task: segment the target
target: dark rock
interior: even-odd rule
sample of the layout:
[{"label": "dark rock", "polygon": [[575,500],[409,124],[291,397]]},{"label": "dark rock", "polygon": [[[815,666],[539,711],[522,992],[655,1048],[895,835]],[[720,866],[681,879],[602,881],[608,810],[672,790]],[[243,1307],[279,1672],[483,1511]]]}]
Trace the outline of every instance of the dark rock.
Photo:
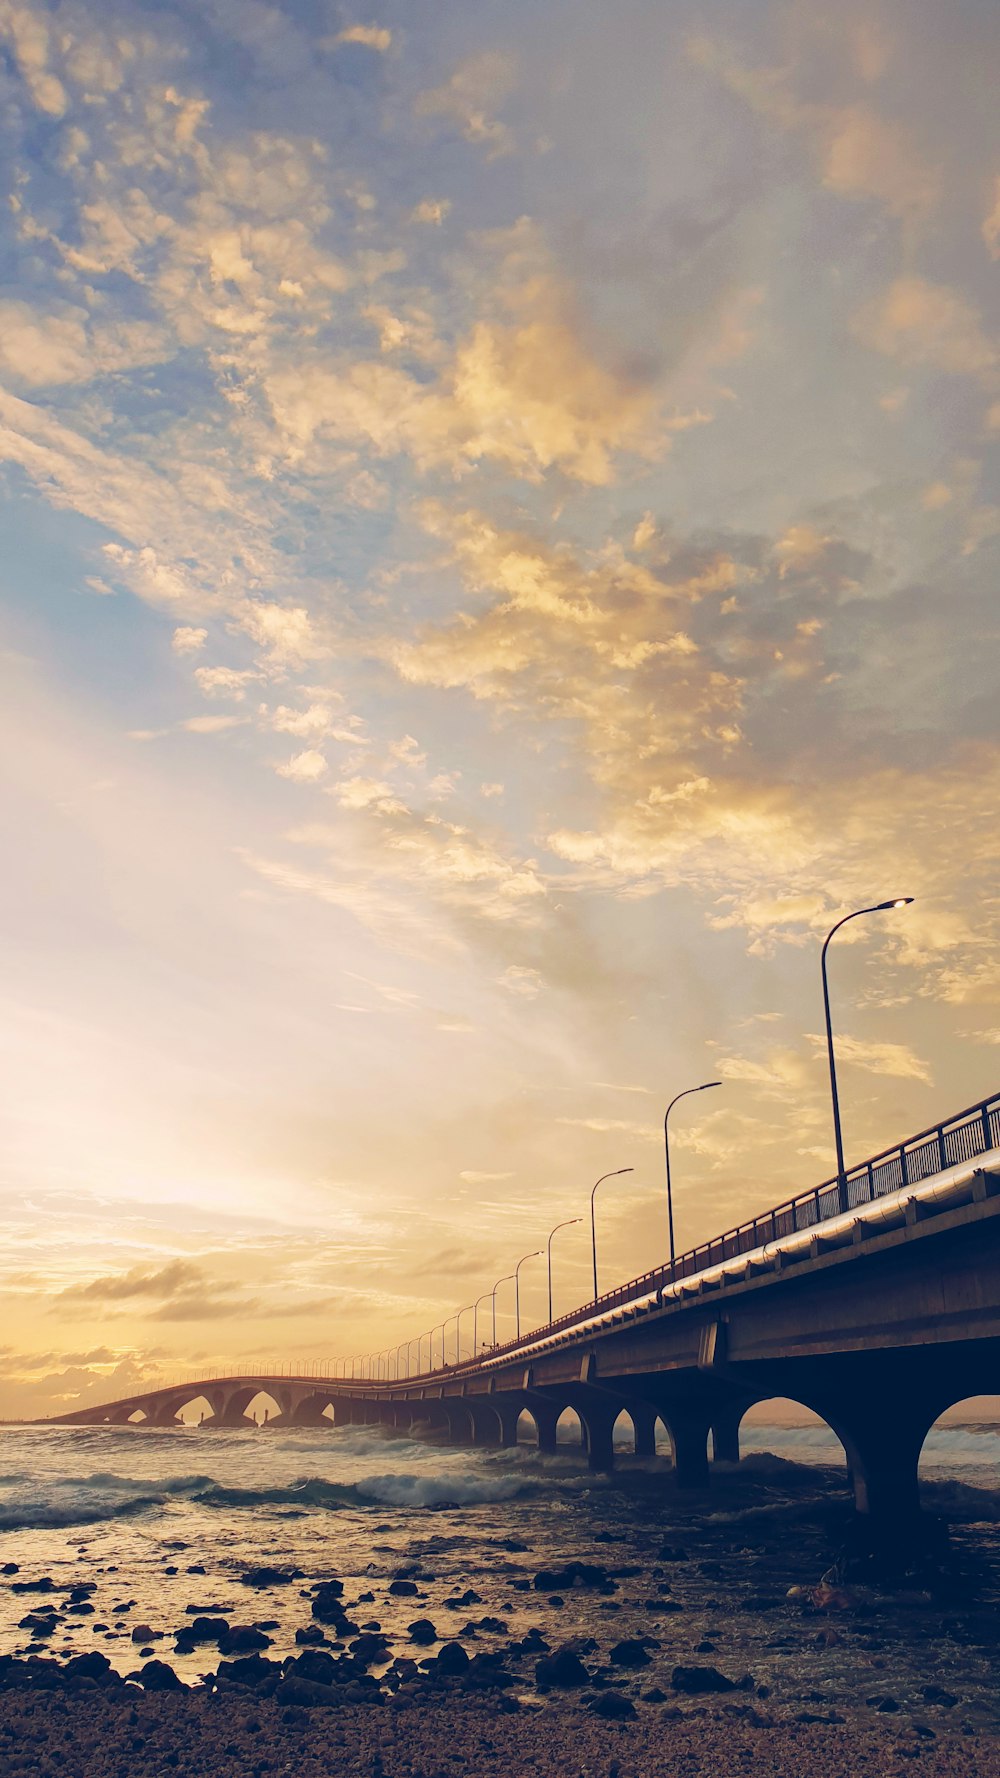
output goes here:
[{"label": "dark rock", "polygon": [[595,1534],[594,1542],[605,1543],[623,1542],[627,1540],[625,1533],[613,1533],[607,1530],[602,1530]]},{"label": "dark rock", "polygon": [[615,1590],[615,1586],[606,1569],[599,1565],[573,1560],[561,1568],[540,1571],[535,1575],[533,1583],[535,1590],[549,1594],[575,1588],[593,1588],[607,1592]]},{"label": "dark rock", "polygon": [[66,1607],[67,1614],[80,1615],[93,1615],[95,1608],[88,1601],[84,1600],[76,1603],[70,1604]]},{"label": "dark rock", "polygon": [[15,1562],[7,1562],[0,1567],[0,1571],[4,1574],[14,1574],[19,1572],[19,1564]]},{"label": "dark rock", "polygon": [[561,1648],[554,1653],[544,1657],[536,1663],[535,1674],[536,1683],[541,1689],[578,1687],[590,1683],[590,1675],[580,1659],[568,1649]]},{"label": "dark rock", "polygon": [[555,1609],[562,1609],[565,1605],[565,1601],[561,1595],[555,1594],[548,1597],[547,1602],[549,1606]]},{"label": "dark rock", "polygon": [[683,1610],[682,1606],[674,1600],[659,1598],[647,1598],[643,1603],[645,1608],[648,1612],[660,1614],[668,1614],[677,1613]]},{"label": "dark rock", "polygon": [[59,1621],[54,1612],[49,1616],[39,1612],[31,1612],[19,1621],[18,1627],[30,1630],[34,1636],[48,1636],[53,1634]]},{"label": "dark rock", "polygon": [[591,1713],[599,1717],[610,1720],[626,1720],[636,1717],[636,1711],[630,1700],[618,1693],[608,1691],[602,1693],[588,1701],[588,1708]]},{"label": "dark rock", "polygon": [[68,1593],[68,1601],[74,1604],[87,1601],[90,1594],[96,1590],[96,1583],[91,1582],[74,1585]]},{"label": "dark rock", "polygon": [[476,1629],[496,1634],[506,1634],[510,1627],[503,1619],[486,1616],[476,1622]]},{"label": "dark rock", "polygon": [[418,1588],[416,1583],[410,1580],[398,1579],[391,1582],[388,1589],[390,1595],[401,1597],[418,1596]]},{"label": "dark rock", "polygon": [[276,1683],[281,1676],[281,1663],[261,1657],[258,1653],[227,1661],[220,1661],[216,1677],[256,1690],[270,1682]]},{"label": "dark rock", "polygon": [[424,1618],[415,1620],[408,1625],[408,1634],[411,1641],[418,1644],[427,1645],[438,1640],[438,1634],[431,1620]]},{"label": "dark rock", "polygon": [[890,1696],[876,1697],[866,1698],[866,1704],[877,1712],[882,1713],[896,1713],[900,1707],[898,1701]]},{"label": "dark rock", "polygon": [[152,1630],[150,1626],[144,1624],[135,1626],[131,1633],[131,1638],[134,1643],[148,1643],[156,1638],[157,1633]]},{"label": "dark rock", "polygon": [[692,1695],[716,1691],[728,1692],[736,1689],[735,1683],[712,1666],[678,1666],[673,1669],[671,1677],[671,1684],[674,1690]]},{"label": "dark rock", "polygon": [[839,1724],[845,1721],[844,1716],[836,1711],[831,1711],[827,1713],[819,1713],[803,1711],[796,1714],[794,1718],[796,1722],[807,1724]]},{"label": "dark rock", "polygon": [[195,1564],[188,1567],[186,1571],[188,1574],[203,1575],[207,1573],[206,1568],[201,1564]]},{"label": "dark rock", "polygon": [[310,1624],[295,1630],[295,1644],[309,1646],[324,1645],[327,1639],[319,1625]]},{"label": "dark rock", "polygon": [[383,1634],[363,1633],[350,1643],[349,1648],[353,1657],[365,1666],[372,1665],[388,1657],[388,1647]]},{"label": "dark rock", "polygon": [[112,1671],[110,1662],[104,1654],[96,1650],[92,1650],[73,1657],[66,1662],[64,1671],[71,1675],[99,1680],[111,1675]]},{"label": "dark rock", "polygon": [[627,1639],[618,1643],[610,1650],[609,1659],[613,1665],[630,1669],[643,1667],[650,1664],[650,1658],[643,1641],[636,1639]]},{"label": "dark rock", "polygon": [[144,1688],[151,1691],[174,1691],[186,1689],[172,1668],[166,1663],[155,1659],[147,1662],[135,1676]]},{"label": "dark rock", "polygon": [[33,1592],[39,1592],[48,1593],[56,1590],[54,1581],[48,1576],[44,1576],[35,1581],[24,1581],[12,1583],[11,1590],[16,1593]]},{"label": "dark rock", "polygon": [[295,1705],[305,1707],[320,1707],[327,1708],[336,1707],[341,1701],[341,1695],[331,1687],[296,1676],[284,1678],[276,1687],[273,1694],[274,1702],[280,1705]]},{"label": "dark rock", "polygon": [[939,1705],[944,1708],[953,1708],[959,1701],[958,1697],[935,1684],[931,1684],[922,1688],[921,1695],[926,1702]]},{"label": "dark rock", "polygon": [[192,1642],[219,1642],[231,1633],[231,1626],[226,1618],[204,1615],[195,1617],[190,1625],[185,1625],[177,1633],[179,1638]]},{"label": "dark rock", "polygon": [[652,1704],[661,1704],[668,1701],[667,1696],[659,1687],[653,1687],[641,1694],[643,1701]]},{"label": "dark rock", "polygon": [[311,1610],[313,1616],[321,1622],[328,1623],[339,1629],[342,1626],[347,1627],[349,1622],[340,1596],[344,1590],[341,1582],[334,1580],[321,1583],[312,1600]]},{"label": "dark rock", "polygon": [[169,1576],[175,1576],[179,1571],[176,1565],[167,1565],[164,1570],[164,1573]]},{"label": "dark rock", "polygon": [[664,1544],[658,1553],[657,1560],[661,1562],[685,1562],[689,1560],[688,1552],[681,1547],[668,1544]]},{"label": "dark rock", "polygon": [[[294,1580],[302,1577],[299,1570],[283,1570],[265,1566],[247,1571],[240,1576],[241,1584],[251,1588],[266,1589],[290,1584]],[[326,1586],[334,1586],[342,1592],[342,1584],[338,1582],[326,1582]]]},{"label": "dark rock", "polygon": [[331,1685],[337,1683],[345,1677],[345,1672],[353,1672],[352,1662],[337,1659],[327,1651],[311,1649],[287,1661],[284,1668],[286,1676],[293,1676],[316,1684]]},{"label": "dark rock", "polygon": [[235,1625],[219,1638],[219,1648],[222,1655],[242,1654],[260,1650],[271,1645],[271,1639],[263,1632],[250,1625]]},{"label": "dark rock", "polygon": [[441,1649],[434,1664],[435,1675],[439,1677],[455,1677],[465,1673],[470,1664],[469,1656],[459,1643],[453,1641],[445,1644]]}]

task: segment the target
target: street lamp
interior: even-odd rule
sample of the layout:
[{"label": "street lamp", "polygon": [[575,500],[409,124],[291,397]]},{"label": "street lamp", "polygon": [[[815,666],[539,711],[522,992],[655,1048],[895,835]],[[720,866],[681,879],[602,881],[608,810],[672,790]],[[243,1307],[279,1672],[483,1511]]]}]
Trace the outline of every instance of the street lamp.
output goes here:
[{"label": "street lamp", "polygon": [[[442,1368],[447,1367],[447,1362],[445,1346],[445,1332],[453,1319],[457,1321],[460,1316],[461,1310],[457,1314],[453,1314],[446,1319],[442,1326]],[[456,1342],[458,1330],[456,1327]]]},{"label": "street lamp", "polygon": [[496,1294],[499,1287],[503,1282],[512,1281],[514,1278],[514,1274],[509,1274],[497,1281],[493,1288],[491,1293],[492,1299],[492,1341],[494,1348],[496,1345],[496,1311],[495,1304]]},{"label": "street lamp", "polygon": [[516,1339],[520,1339],[519,1277],[520,1266],[525,1263],[527,1259],[541,1255],[542,1250],[535,1250],[521,1258],[517,1263],[514,1276],[515,1286]]},{"label": "street lamp", "polygon": [[836,923],[825,938],[821,953],[821,968],[836,1150],[839,1211],[846,1212],[849,1208],[838,1092],[827,972],[827,951],[832,938],[843,925],[864,914],[895,909],[912,904],[914,898],[909,896],[889,900],[851,912]]},{"label": "street lamp", "polygon": [[563,1228],[577,1224],[582,1221],[582,1218],[575,1218],[559,1223],[550,1233],[547,1243],[548,1297],[548,1319],[550,1326],[553,1318],[552,1265],[552,1241],[554,1234]]},{"label": "street lamp", "polygon": [[461,1316],[473,1308],[473,1305],[467,1305],[458,1312],[456,1319],[456,1364],[461,1362],[460,1334],[461,1322]]},{"label": "street lamp", "polygon": [[[478,1310],[479,1304],[483,1302],[494,1293],[486,1290],[473,1306],[474,1323],[473,1342],[474,1354],[478,1354]],[[495,1324],[494,1326],[494,1345],[495,1343]]]},{"label": "street lamp", "polygon": [[670,1160],[668,1122],[670,1112],[678,1101],[687,1095],[720,1086],[722,1082],[714,1081],[681,1091],[668,1105],[664,1118],[664,1132],[667,1190],[669,1241],[670,1264],[673,1268],[675,1257],[674,1225],[673,1220]]},{"label": "street lamp", "polygon": [[632,1167],[611,1171],[603,1175],[596,1181],[591,1194],[591,1217],[594,1299],[596,1303],[598,1294],[596,1240],[596,1227],[594,1202],[597,1188],[608,1178],[619,1176],[634,1171]]}]

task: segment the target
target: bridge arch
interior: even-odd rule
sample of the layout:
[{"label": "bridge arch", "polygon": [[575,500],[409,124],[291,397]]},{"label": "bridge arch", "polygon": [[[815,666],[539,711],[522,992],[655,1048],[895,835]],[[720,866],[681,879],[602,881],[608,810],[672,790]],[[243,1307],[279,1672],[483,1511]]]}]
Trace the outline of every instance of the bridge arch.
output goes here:
[{"label": "bridge arch", "polygon": [[275,1395],[262,1386],[249,1400],[244,1411],[245,1417],[253,1420],[261,1426],[282,1416],[282,1408]]}]

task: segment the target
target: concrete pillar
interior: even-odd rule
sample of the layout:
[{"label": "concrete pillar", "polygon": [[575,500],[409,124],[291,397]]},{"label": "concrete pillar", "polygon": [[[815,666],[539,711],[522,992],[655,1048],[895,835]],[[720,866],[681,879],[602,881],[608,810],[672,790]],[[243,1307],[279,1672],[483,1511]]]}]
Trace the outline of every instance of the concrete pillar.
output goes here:
[{"label": "concrete pillar", "polygon": [[595,1402],[584,1408],[578,1408],[585,1435],[589,1469],[596,1472],[611,1472],[614,1468],[613,1428],[619,1409],[614,1406],[609,1407]]},{"label": "concrete pillar", "polygon": [[707,1410],[677,1405],[664,1414],[664,1418],[670,1434],[677,1487],[686,1490],[704,1490],[709,1484],[709,1467],[707,1449],[709,1418]]},{"label": "concrete pillar", "polygon": [[634,1448],[636,1457],[649,1458],[655,1457],[656,1452],[655,1441],[656,1410],[647,1403],[638,1401],[628,1403],[628,1411],[634,1427]]},{"label": "concrete pillar", "polygon": [[738,1463],[740,1459],[739,1429],[744,1407],[736,1405],[717,1410],[713,1415],[711,1422],[712,1458],[714,1462]]},{"label": "concrete pillar", "polygon": [[539,1451],[549,1454],[555,1453],[557,1446],[557,1426],[559,1415],[555,1407],[533,1403],[531,1409],[537,1428]]}]

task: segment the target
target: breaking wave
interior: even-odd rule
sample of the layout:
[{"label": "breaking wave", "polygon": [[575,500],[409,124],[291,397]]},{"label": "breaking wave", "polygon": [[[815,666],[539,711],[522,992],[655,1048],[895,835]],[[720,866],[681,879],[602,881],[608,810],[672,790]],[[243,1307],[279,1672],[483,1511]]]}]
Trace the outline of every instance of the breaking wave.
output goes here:
[{"label": "breaking wave", "polygon": [[38,1483],[12,1490],[0,1504],[0,1531],[67,1527],[135,1516],[185,1500],[204,1508],[252,1513],[264,1509],[295,1509],[303,1513],[387,1505],[410,1508],[477,1505],[514,1499],[538,1491],[540,1479],[522,1475],[450,1469],[375,1474],[349,1483],[311,1476],[285,1485],[252,1487],[226,1486],[205,1475],[172,1477],[161,1480],[128,1479],[112,1474],[64,1478],[40,1490]]}]

